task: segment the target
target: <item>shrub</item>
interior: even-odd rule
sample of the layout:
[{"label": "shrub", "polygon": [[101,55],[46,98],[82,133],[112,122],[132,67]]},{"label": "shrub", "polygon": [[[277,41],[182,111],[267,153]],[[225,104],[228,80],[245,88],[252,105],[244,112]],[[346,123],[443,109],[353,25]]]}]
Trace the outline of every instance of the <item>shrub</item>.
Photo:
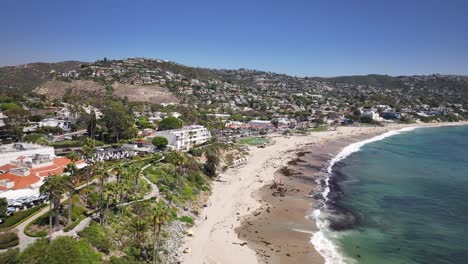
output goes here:
[{"label": "shrub", "polygon": [[16,233],[14,232],[8,231],[10,232],[6,232],[0,233],[0,249],[6,249],[18,245],[19,241],[19,239]]},{"label": "shrub", "polygon": [[6,218],[5,222],[0,224],[0,230],[15,226],[15,225],[19,223],[31,215],[43,208],[41,207],[37,206],[39,207],[34,207],[29,209],[16,212],[11,216]]},{"label": "shrub", "polygon": [[109,251],[111,247],[111,242],[108,238],[108,236],[106,230],[101,226],[97,224],[94,223],[88,227],[86,227],[83,231],[79,232],[79,235],[84,238],[85,238],[89,241],[91,245],[104,252],[109,252]]},{"label": "shrub", "polygon": [[182,222],[186,223],[190,225],[193,225],[194,224],[194,220],[191,217],[187,216],[182,216],[178,219]]},{"label": "shrub", "polygon": [[19,251],[19,249],[10,249],[2,253],[0,253],[0,263],[5,264],[14,264],[18,263]]},{"label": "shrub", "polygon": [[50,242],[45,239],[40,239],[31,245],[22,252],[19,258],[19,263],[65,263],[74,264],[89,263],[91,264],[96,263],[101,263],[101,254],[94,251],[86,239],[76,240],[70,237],[58,237]]}]

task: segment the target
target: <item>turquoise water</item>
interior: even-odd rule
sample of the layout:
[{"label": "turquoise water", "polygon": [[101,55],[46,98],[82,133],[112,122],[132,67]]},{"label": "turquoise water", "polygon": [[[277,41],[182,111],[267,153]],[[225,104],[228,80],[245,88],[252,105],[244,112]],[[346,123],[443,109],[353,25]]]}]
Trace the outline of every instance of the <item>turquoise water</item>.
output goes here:
[{"label": "turquoise water", "polygon": [[349,155],[335,170],[346,175],[345,180],[338,183],[345,195],[336,203],[341,207],[348,209],[357,217],[357,222],[352,229],[342,232],[337,242],[343,252],[360,263],[378,264],[417,263],[468,263],[468,126],[456,127],[424,128],[403,133],[364,145],[360,151]]}]

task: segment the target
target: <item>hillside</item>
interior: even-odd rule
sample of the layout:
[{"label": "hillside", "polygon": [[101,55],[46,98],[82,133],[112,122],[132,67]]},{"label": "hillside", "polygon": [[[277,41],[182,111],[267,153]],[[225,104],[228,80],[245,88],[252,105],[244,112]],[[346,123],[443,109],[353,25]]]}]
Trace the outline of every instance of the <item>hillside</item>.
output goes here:
[{"label": "hillside", "polygon": [[221,109],[253,109],[262,111],[282,109],[286,111],[303,111],[313,106],[330,103],[342,106],[352,104],[362,105],[369,103],[394,105],[398,104],[402,107],[449,104],[468,104],[468,77],[453,75],[392,76],[372,74],[361,76],[345,76],[328,78],[312,77],[295,77],[283,74],[245,69],[211,69],[185,66],[177,63],[155,59],[137,58],[129,58],[121,60],[99,60],[93,63],[68,62],[58,63],[35,63],[21,66],[0,68],[0,88],[21,93],[34,91],[52,99],[59,99],[66,95],[75,95],[85,98],[91,94],[112,94],[118,97],[125,97],[132,101],[163,103],[189,102],[193,105]]},{"label": "hillside", "polygon": [[64,61],[66,62],[52,63],[32,63],[23,65],[0,67],[0,91],[11,91],[23,93],[26,93],[31,91],[40,85],[51,79],[50,72],[53,70],[61,72],[67,72],[73,70],[78,70],[83,62],[75,61]]},{"label": "hillside", "polygon": [[46,96],[49,100],[62,99],[66,95],[94,96],[95,95],[104,95],[106,92],[103,86],[98,83],[88,80],[77,80],[70,82],[61,81],[57,80],[50,80],[45,82],[33,90],[35,93]]}]

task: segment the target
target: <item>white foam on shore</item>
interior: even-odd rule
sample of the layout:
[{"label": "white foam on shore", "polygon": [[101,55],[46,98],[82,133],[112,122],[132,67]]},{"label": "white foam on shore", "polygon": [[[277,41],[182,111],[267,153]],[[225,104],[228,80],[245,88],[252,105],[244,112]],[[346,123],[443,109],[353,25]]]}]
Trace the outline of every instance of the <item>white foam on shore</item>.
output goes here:
[{"label": "white foam on shore", "polygon": [[[339,264],[354,263],[355,260],[345,257],[340,251],[337,245],[333,242],[331,238],[337,238],[339,234],[329,229],[329,224],[323,211],[322,208],[313,210],[312,216],[314,217],[318,230],[320,231],[314,233],[311,239],[311,242],[318,253],[323,256],[325,260],[325,264]],[[325,203],[328,199],[328,194],[330,193],[329,182],[333,166],[338,162],[344,159],[350,155],[360,150],[362,146],[372,142],[379,141],[391,136],[416,129],[418,127],[408,127],[397,130],[393,130],[374,137],[372,138],[351,144],[342,149],[337,155],[330,160],[326,169],[327,174],[327,178],[325,179],[326,187],[322,193]]]}]

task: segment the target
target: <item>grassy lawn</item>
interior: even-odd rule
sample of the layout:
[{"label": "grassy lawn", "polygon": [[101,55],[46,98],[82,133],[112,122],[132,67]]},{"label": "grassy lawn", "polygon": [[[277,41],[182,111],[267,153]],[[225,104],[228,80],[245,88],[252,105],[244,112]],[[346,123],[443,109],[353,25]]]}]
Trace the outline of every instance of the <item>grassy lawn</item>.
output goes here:
[{"label": "grassy lawn", "polygon": [[255,146],[265,144],[269,142],[268,139],[264,138],[256,137],[247,137],[249,138],[244,138],[239,140],[239,142],[245,144]]}]

